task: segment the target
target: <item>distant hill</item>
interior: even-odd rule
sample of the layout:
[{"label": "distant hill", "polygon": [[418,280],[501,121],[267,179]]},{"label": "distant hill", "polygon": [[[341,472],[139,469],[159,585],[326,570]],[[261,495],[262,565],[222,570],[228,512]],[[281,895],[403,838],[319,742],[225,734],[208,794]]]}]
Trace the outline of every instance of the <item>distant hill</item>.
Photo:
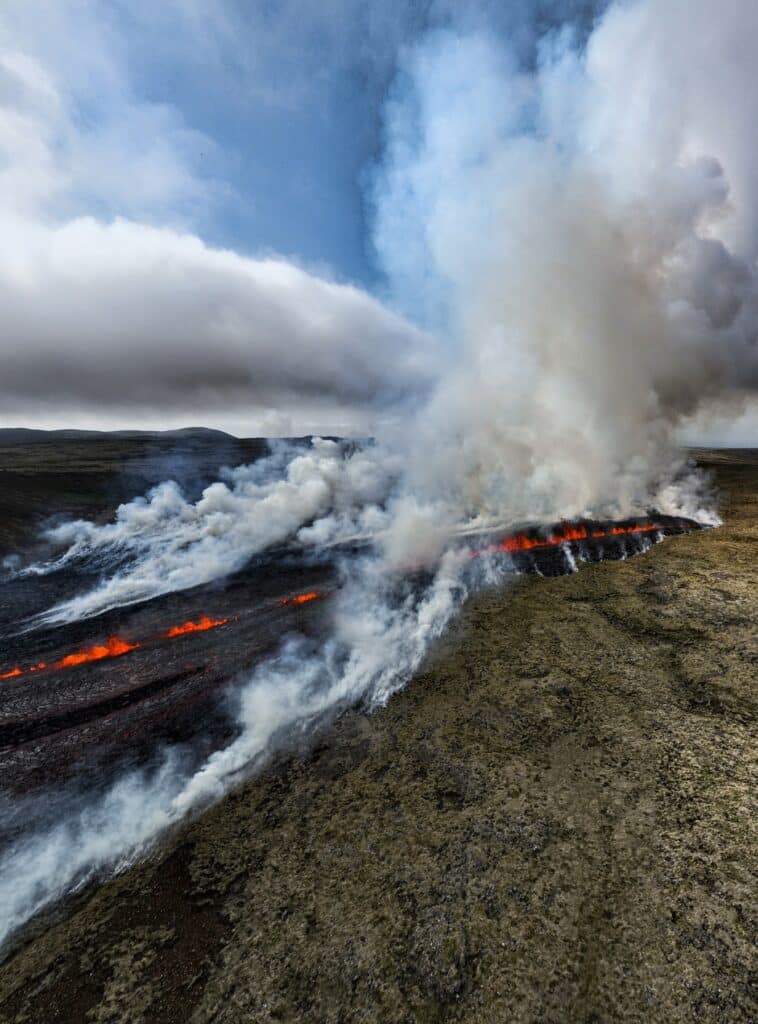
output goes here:
[{"label": "distant hill", "polygon": [[[118,441],[155,442],[159,444],[193,442],[204,444],[217,443],[248,444],[253,442],[258,443],[270,440],[285,440],[298,444],[306,443],[317,435],[306,435],[283,438],[263,437],[249,437],[241,438],[218,429],[201,427],[188,427],[171,430],[159,431],[126,430],[104,431],[69,429],[46,430],[30,428],[0,428],[0,447],[41,443],[80,442],[97,441],[107,442]],[[343,440],[335,435],[318,435],[336,441]],[[360,443],[369,443],[369,439],[351,439]]]},{"label": "distant hill", "polygon": [[188,427],[173,430],[159,431],[126,430],[108,431],[81,430],[73,429],[43,430],[31,428],[0,428],[0,446],[45,442],[103,440],[197,440],[208,441],[217,440],[238,441],[235,436],[220,430],[201,427]]}]

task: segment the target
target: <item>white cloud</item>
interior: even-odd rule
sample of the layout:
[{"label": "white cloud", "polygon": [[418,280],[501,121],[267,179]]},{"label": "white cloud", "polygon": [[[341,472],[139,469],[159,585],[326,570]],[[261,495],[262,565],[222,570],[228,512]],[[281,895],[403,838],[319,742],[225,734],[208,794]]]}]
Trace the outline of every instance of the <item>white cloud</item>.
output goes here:
[{"label": "white cloud", "polygon": [[121,220],[106,224],[82,217],[58,226],[17,221],[11,228],[11,258],[0,257],[0,302],[4,323],[0,395],[6,410],[45,403],[52,394],[59,405],[203,408],[250,402],[268,406],[278,398],[296,405],[298,396],[353,402],[366,407],[400,399],[424,388],[429,379],[428,343],[422,334],[358,289],[326,281],[282,260],[252,260],[206,247],[198,237]]},{"label": "white cloud", "polygon": [[[428,338],[359,289],[325,279],[280,258],[254,259],[209,247],[185,224],[200,219],[224,189],[217,180],[198,173],[196,156],[202,151],[213,163],[213,143],[188,127],[174,108],[137,101],[131,90],[106,18],[86,4],[44,6],[53,25],[36,25],[27,6],[11,5],[0,14],[0,312],[4,327],[0,347],[0,421],[76,425],[95,416],[104,422],[146,414],[168,426],[180,420],[215,422],[231,418],[339,426],[366,422],[376,411],[427,388],[433,366]],[[51,48],[51,30],[61,27],[62,6],[70,18],[65,39],[77,38],[57,51]],[[74,67],[74,49],[84,65]]]}]

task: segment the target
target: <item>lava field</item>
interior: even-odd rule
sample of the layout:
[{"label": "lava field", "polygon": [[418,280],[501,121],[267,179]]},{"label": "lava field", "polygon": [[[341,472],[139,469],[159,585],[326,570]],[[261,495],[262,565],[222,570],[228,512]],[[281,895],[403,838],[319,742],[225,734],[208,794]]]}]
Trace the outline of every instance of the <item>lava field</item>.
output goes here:
[{"label": "lava field", "polygon": [[[339,586],[335,561],[297,559],[291,552],[254,560],[246,569],[227,579],[62,625],[29,628],[35,614],[87,582],[69,568],[42,577],[16,576],[3,584],[2,659],[0,663],[0,765],[6,794],[17,796],[78,781],[97,788],[130,768],[150,766],[167,745],[182,745],[193,759],[205,757],[217,746],[229,740],[234,728],[226,697],[238,679],[276,651],[285,637],[296,632],[318,643],[328,628],[330,598]],[[638,553],[666,535],[687,532],[696,525],[684,519],[659,517],[649,521],[563,524],[552,529],[533,529],[498,537],[481,537],[469,550],[472,557],[504,558],[515,571],[551,576],[573,571],[578,560],[620,559]],[[18,827],[29,823],[26,812]]]}]

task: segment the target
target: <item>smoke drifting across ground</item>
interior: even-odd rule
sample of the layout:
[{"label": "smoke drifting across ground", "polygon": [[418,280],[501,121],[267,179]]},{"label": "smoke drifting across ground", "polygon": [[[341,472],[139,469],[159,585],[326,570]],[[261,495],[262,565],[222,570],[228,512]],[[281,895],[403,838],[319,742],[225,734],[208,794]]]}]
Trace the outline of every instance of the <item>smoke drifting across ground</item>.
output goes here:
[{"label": "smoke drifting across ground", "polygon": [[63,824],[18,843],[3,859],[0,876],[0,942],[38,910],[89,881],[97,871],[122,869],[146,852],[161,833],[223,793],[244,774],[261,767],[274,751],[291,745],[350,705],[361,701],[369,708],[385,702],[417,669],[432,640],[441,634],[467,594],[459,573],[466,554],[449,554],[443,559],[431,583],[421,593],[400,581],[390,579],[371,558],[350,566],[349,577],[337,598],[330,639],[318,650],[306,647],[305,642],[290,641],[276,658],[262,665],[237,693],[238,739],[211,756],[197,772],[192,770],[191,761],[179,751],[168,751],[162,768],[151,776],[135,774],[120,781],[104,798],[87,799],[86,795],[73,807],[64,805]]},{"label": "smoke drifting across ground", "polygon": [[44,565],[34,565],[24,571],[32,575],[59,571],[74,562],[85,560],[99,563],[107,573],[97,588],[50,610],[43,620],[50,622],[71,621],[222,578],[242,568],[256,554],[288,541],[308,550],[358,536],[367,538],[388,524],[386,502],[399,476],[400,461],[370,446],[354,450],[330,439],[314,439],[307,448],[274,442],[272,455],[251,465],[225,470],[224,478],[206,488],[197,502],[188,501],[177,484],[169,480],[146,496],[119,507],[114,523],[100,525],[85,521],[70,522],[48,532],[48,539],[64,552]]},{"label": "smoke drifting across ground", "polygon": [[452,25],[434,32],[406,52],[386,109],[386,155],[373,181],[377,246],[394,298],[441,336],[440,382],[431,400],[378,447],[344,460],[324,444],[282,465],[279,479],[239,468],[192,506],[170,484],[122,511],[113,527],[64,527],[57,539],[71,542],[70,555],[120,549],[128,554],[129,567],[79,603],[53,613],[66,618],[229,572],[256,551],[298,534],[301,542],[321,543],[355,532],[381,532],[374,557],[347,564],[329,641],[316,653],[292,643],[239,688],[239,737],[191,774],[171,759],[161,776],[130,779],[59,829],[27,841],[5,858],[1,891],[5,934],[75,883],[136,856],[165,828],[220,794],[271,752],[353,702],[380,703],[408,679],[467,593],[460,555],[445,554],[431,583],[420,591],[387,580],[386,565],[441,552],[452,530],[494,522],[546,521],[583,514],[618,515],[652,507],[706,518],[710,514],[702,481],[686,469],[672,442],[675,428],[703,404],[756,385],[756,159],[751,136],[758,100],[754,55],[758,34],[758,9],[746,0],[638,1],[611,5],[582,47],[568,25],[541,40],[535,65],[525,68],[487,27],[486,11],[471,31]]}]

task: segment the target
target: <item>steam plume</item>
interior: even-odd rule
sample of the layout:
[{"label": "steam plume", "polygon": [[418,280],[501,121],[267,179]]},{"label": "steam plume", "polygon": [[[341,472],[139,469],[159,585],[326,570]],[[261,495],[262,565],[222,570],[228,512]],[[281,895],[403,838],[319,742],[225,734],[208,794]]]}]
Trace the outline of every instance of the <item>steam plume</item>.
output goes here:
[{"label": "steam plume", "polygon": [[209,486],[195,503],[187,500],[176,483],[166,482],[147,495],[119,507],[114,523],[100,525],[85,521],[70,522],[50,531],[47,538],[65,549],[60,557],[25,570],[30,573],[57,571],[76,559],[98,559],[112,571],[97,588],[51,609],[44,618],[49,622],[68,621],[98,614],[106,610],[205,583],[241,569],[253,555],[290,539],[307,548],[375,531],[387,518],[382,508],[397,475],[397,462],[371,448],[346,453],[338,442],[317,438],[304,450],[281,442],[269,458],[225,472],[225,479]]},{"label": "steam plume", "polygon": [[507,513],[518,519],[603,512],[624,514],[644,504],[679,503],[672,485],[681,467],[671,441],[676,427],[708,401],[757,385],[756,335],[756,158],[750,135],[758,101],[754,54],[758,31],[758,8],[742,0],[657,3],[639,0],[611,6],[581,50],[567,28],[542,40],[535,71],[523,71],[490,32],[438,31],[410,52],[387,109],[387,157],[375,181],[376,245],[394,289],[408,310],[443,324],[449,338],[451,369],[410,433],[417,441],[410,454],[409,490],[455,508],[454,515]]},{"label": "steam plume", "polygon": [[349,705],[362,701],[368,708],[384,703],[417,669],[431,641],[442,632],[466,595],[460,569],[469,559],[462,553],[445,557],[430,585],[420,596],[407,589],[396,590],[372,559],[350,569],[352,578],[338,598],[332,636],[319,652],[307,651],[303,642],[291,641],[276,658],[260,667],[238,693],[238,739],[212,756],[195,773],[178,751],[169,751],[160,770],[152,776],[133,774],[121,780],[106,794],[60,815],[64,823],[19,842],[0,862],[0,942],[44,906],[83,885],[102,869],[122,870],[148,850],[156,838],[189,813],[220,797],[242,774],[261,767],[274,750],[293,743]]}]

